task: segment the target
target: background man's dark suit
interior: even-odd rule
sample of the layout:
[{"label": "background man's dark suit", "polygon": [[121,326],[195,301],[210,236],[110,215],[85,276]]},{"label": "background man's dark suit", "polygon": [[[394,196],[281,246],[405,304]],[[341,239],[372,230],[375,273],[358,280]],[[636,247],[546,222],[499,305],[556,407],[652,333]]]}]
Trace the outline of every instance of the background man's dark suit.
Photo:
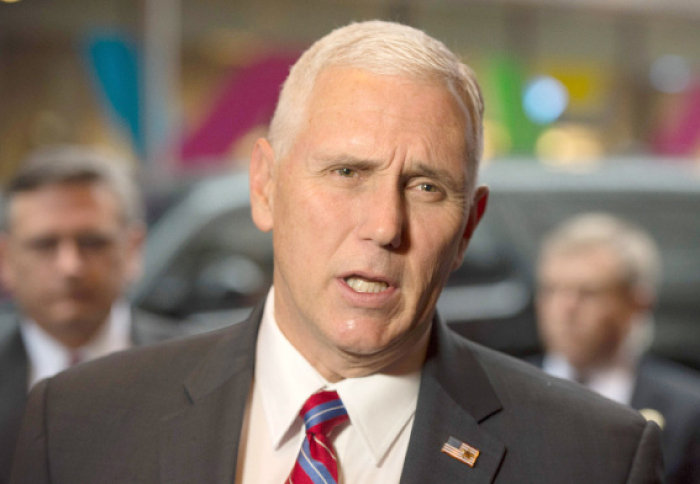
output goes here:
[{"label": "background man's dark suit", "polygon": [[[659,413],[663,420],[663,429],[661,434],[664,462],[668,484],[700,484],[700,380],[695,372],[679,365],[647,354],[641,361],[637,371],[630,406],[647,414],[651,410]],[[543,357],[539,355],[527,360],[541,369],[543,362]]]},{"label": "background man's dark suit", "polygon": [[[152,483],[175,484],[193,483],[230,484],[234,479],[242,420],[253,375],[255,341],[263,307],[258,307],[247,321],[219,331],[114,356],[80,366],[39,384],[32,393],[15,465],[14,484]],[[474,484],[498,483],[539,484],[661,483],[657,428],[634,412],[573,385],[547,376],[531,366],[470,343],[438,324],[434,327],[421,383],[417,412],[401,480],[402,484],[468,482]],[[452,436],[481,451],[473,468],[441,452],[442,445]]]},{"label": "background man's dark suit", "polygon": [[[16,313],[9,313],[0,317],[0,353],[0,484],[8,483],[11,469],[11,461],[25,406],[27,401],[29,370],[29,362],[19,328],[18,319]],[[134,343],[139,346],[151,344],[171,338],[176,335],[176,327],[173,323],[153,314],[136,310],[132,312],[133,321],[132,326]]]},{"label": "background man's dark suit", "polygon": [[650,409],[658,411],[663,417],[662,445],[668,484],[700,484],[700,379],[695,372],[667,361],[648,356],[642,360],[639,367],[631,402],[632,407],[639,410]]}]

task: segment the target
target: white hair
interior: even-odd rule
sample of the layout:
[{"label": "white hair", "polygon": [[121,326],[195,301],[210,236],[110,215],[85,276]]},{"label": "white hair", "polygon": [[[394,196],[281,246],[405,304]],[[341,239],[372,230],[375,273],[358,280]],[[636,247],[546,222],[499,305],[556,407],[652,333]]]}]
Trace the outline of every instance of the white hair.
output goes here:
[{"label": "white hair", "polygon": [[558,227],[546,237],[542,247],[540,259],[550,255],[573,253],[591,248],[603,247],[608,248],[615,253],[623,269],[624,282],[631,288],[640,288],[655,294],[661,278],[661,262],[658,247],[649,234],[639,227],[623,219],[604,213],[589,213],[574,217]]},{"label": "white hair", "polygon": [[465,155],[471,181],[470,194],[476,181],[476,176],[483,149],[483,98],[474,74],[471,69],[441,42],[414,28],[396,23],[377,20],[351,24],[333,31],[313,44],[293,66],[283,86],[278,104],[270,125],[269,138],[279,160],[287,155],[308,116],[307,111],[316,81],[320,73],[331,67],[342,67],[362,69],[377,75],[397,75],[409,78],[442,81],[465,112],[467,123],[468,150]]}]

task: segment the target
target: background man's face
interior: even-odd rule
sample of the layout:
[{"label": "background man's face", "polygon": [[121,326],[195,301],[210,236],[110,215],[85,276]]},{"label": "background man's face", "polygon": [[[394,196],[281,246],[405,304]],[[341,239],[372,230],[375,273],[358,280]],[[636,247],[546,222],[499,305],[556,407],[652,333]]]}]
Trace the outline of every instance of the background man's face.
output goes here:
[{"label": "background man's face", "polygon": [[475,174],[466,172],[465,116],[449,92],[441,85],[390,76],[375,76],[361,70],[334,68],[320,74],[308,112],[308,118],[288,156],[272,167],[274,178],[269,187],[270,213],[254,218],[262,230],[272,228],[275,253],[275,311],[280,329],[312,364],[326,359],[318,356],[336,353],[359,358],[391,359],[410,350],[427,333],[437,298],[451,270],[459,264],[477,218],[467,217],[471,201],[466,199],[466,185]]},{"label": "background man's face", "polygon": [[8,224],[8,233],[3,241],[2,274],[4,283],[10,289],[23,312],[60,341],[69,346],[80,346],[90,338],[107,318],[112,304],[138,269],[141,234],[139,230],[126,228],[116,196],[104,185],[92,183],[73,183],[44,186],[36,190],[17,194],[11,202]]},{"label": "background man's face", "polygon": [[640,310],[628,285],[624,282],[622,265],[613,251],[606,247],[594,247],[567,252],[545,255],[540,265],[537,301],[538,320],[541,336],[547,349],[562,354],[575,367],[581,370],[608,363],[623,341],[634,318]]}]

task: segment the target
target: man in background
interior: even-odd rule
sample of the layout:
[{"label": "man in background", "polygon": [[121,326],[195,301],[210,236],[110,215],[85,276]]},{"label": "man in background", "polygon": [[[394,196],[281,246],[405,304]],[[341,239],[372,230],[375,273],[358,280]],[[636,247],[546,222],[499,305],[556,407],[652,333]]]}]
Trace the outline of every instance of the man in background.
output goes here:
[{"label": "man in background", "polygon": [[557,228],[545,239],[539,260],[536,304],[539,330],[546,353],[538,362],[546,372],[556,376],[577,381],[598,393],[618,402],[630,405],[662,426],[662,440],[668,484],[687,484],[700,483],[700,378],[694,372],[679,365],[651,356],[648,352],[653,330],[652,314],[661,268],[659,252],[652,238],[641,229],[625,221],[607,214],[585,214],[571,219]]},{"label": "man in background", "polygon": [[132,309],[123,296],[131,281],[139,274],[141,251],[145,235],[141,198],[136,185],[125,165],[94,150],[75,146],[62,146],[37,152],[25,161],[6,189],[2,215],[2,233],[0,237],[0,275],[4,286],[13,296],[15,309],[0,317],[0,484],[8,481],[14,447],[29,389],[37,382],[80,362],[94,359],[119,350],[164,339],[173,333],[174,327],[159,318]]}]

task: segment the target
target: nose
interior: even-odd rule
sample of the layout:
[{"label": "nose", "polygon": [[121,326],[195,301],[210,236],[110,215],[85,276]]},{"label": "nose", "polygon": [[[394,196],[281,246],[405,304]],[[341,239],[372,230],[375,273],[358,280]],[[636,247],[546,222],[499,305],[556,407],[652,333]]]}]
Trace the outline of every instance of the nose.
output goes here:
[{"label": "nose", "polygon": [[361,196],[360,213],[360,223],[357,231],[362,239],[371,241],[380,246],[392,249],[398,249],[403,243],[405,234],[406,210],[402,190],[396,186],[389,187],[390,183],[378,183]]},{"label": "nose", "polygon": [[65,275],[72,276],[80,274],[84,267],[84,257],[76,241],[71,240],[69,241],[63,241],[59,244],[56,256],[56,264],[60,271]]}]

